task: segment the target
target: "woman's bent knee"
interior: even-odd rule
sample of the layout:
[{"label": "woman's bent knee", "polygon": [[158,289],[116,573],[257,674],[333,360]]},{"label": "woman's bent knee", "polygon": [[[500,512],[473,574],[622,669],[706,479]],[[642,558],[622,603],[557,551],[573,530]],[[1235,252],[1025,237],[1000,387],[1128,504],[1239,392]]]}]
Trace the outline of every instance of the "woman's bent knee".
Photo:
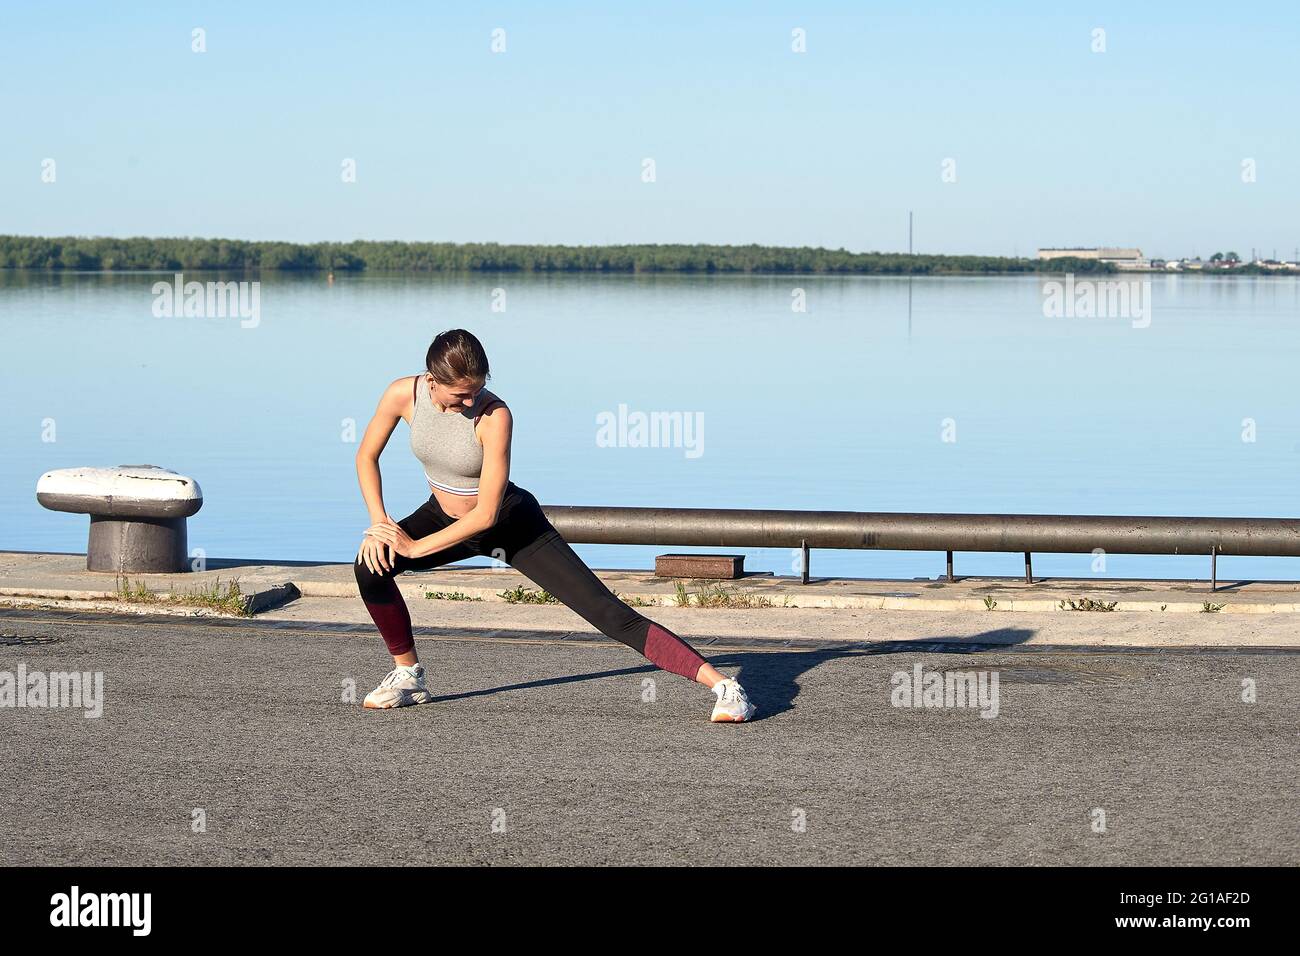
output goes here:
[{"label": "woman's bent knee", "polygon": [[363,597],[376,597],[386,595],[395,584],[392,571],[373,572],[364,562],[354,561],[354,575],[361,593]]}]

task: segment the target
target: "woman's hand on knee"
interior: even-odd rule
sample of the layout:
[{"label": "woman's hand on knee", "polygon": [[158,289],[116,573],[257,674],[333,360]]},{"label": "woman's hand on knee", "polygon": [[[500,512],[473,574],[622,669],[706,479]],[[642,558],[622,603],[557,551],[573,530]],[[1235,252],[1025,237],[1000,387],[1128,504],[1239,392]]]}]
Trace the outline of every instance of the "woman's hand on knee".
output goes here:
[{"label": "woman's hand on knee", "polygon": [[394,559],[391,548],[378,538],[366,533],[361,542],[357,556],[356,563],[364,563],[372,573],[379,574],[392,570]]},{"label": "woman's hand on knee", "polygon": [[409,558],[414,558],[418,556],[416,542],[410,537],[402,526],[392,520],[390,516],[386,516],[384,521],[378,522],[367,529],[366,534],[375,536],[390,548],[391,552]]}]

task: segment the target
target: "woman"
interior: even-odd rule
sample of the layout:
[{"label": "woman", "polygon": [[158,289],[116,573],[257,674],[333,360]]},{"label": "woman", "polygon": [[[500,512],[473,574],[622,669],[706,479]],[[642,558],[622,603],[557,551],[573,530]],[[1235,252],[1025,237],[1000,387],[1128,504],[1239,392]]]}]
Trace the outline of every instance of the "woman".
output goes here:
[{"label": "woman", "polygon": [[[415,649],[409,612],[394,577],[407,569],[426,569],[485,554],[506,562],[575,611],[604,634],[631,647],[659,667],[711,687],[717,699],[710,719],[715,722],[746,722],[756,710],[737,681],[724,677],[679,637],[622,602],[587,567],[548,521],[534,495],[508,479],[513,419],[507,405],[483,386],[490,376],[487,357],[478,338],[461,328],[439,333],[426,353],[426,373],[396,380],[388,387],[366,430],[356,458],[361,491],[374,524],[365,532],[354,567],[361,595],[393,658],[394,668],[363,701],[366,708],[390,708],[432,701]],[[413,513],[397,523],[387,515],[382,497],[378,460],[399,418],[409,422],[411,449],[424,467],[432,496]]]}]

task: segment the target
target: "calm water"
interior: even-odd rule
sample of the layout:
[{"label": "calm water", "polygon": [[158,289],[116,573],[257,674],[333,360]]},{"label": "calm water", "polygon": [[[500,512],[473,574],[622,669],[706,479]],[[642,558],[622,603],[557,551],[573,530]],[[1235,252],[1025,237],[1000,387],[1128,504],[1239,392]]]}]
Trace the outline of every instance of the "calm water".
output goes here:
[{"label": "calm water", "polygon": [[[45,511],[34,500],[35,481],[45,469],[149,462],[192,475],[202,484],[206,504],[190,522],[190,544],[211,556],[349,561],[368,522],[352,463],[358,439],[389,381],[419,371],[433,334],[450,327],[467,327],[483,340],[494,368],[489,387],[510,402],[516,420],[511,477],[547,504],[1294,517],[1300,514],[1300,288],[1295,279],[1233,280],[1159,276],[1152,280],[1150,326],[1136,329],[1131,318],[1046,318],[1038,278],[469,277],[270,277],[262,280],[257,326],[243,329],[239,318],[155,317],[152,274],[0,275],[4,352],[0,548],[73,552],[86,548],[87,518]],[[598,415],[636,412],[679,412],[703,426],[689,447],[601,446]],[[812,573],[907,578],[940,574],[943,554],[813,551]],[[385,501],[393,517],[405,517],[429,496],[400,422],[381,460]],[[1111,555],[1105,576],[1204,577],[1208,558]],[[575,546],[593,567],[651,567],[655,553],[716,548]],[[1220,576],[1300,579],[1300,558],[1225,558]],[[1020,556],[958,554],[962,573],[1021,574]],[[1092,575],[1089,555],[1035,556],[1038,574]],[[792,574],[791,551],[748,548],[747,568]],[[792,311],[794,289],[805,289],[807,312]],[[1254,441],[1243,441],[1245,419],[1254,420]]]}]

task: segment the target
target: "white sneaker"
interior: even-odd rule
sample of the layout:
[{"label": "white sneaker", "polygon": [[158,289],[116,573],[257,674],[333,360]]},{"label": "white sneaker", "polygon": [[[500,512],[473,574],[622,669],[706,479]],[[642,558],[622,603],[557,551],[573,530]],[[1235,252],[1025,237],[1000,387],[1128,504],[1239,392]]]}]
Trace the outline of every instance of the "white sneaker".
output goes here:
[{"label": "white sneaker", "polygon": [[712,710],[711,722],[747,722],[757,710],[749,700],[742,686],[733,678],[724,678],[711,689],[719,699]]},{"label": "white sneaker", "polygon": [[363,707],[371,709],[383,709],[431,702],[433,698],[426,687],[423,663],[418,662],[412,666],[399,666],[394,668],[373,691],[364,698]]}]

